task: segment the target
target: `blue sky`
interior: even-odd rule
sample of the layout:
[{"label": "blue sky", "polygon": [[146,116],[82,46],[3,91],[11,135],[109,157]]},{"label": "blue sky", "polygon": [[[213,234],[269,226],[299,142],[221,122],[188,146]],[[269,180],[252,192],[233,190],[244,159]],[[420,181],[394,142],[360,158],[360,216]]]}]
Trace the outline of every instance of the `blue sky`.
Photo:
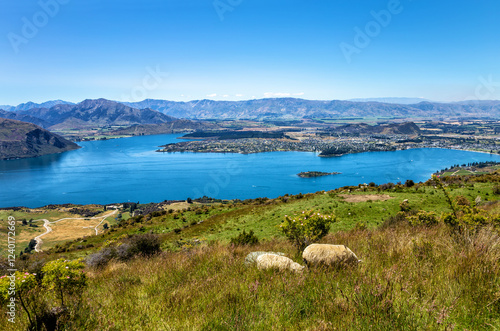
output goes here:
[{"label": "blue sky", "polygon": [[78,102],[84,99],[101,97],[114,100],[135,101],[151,98],[185,101],[205,98],[219,100],[240,100],[278,96],[288,96],[309,99],[344,99],[370,97],[420,97],[443,101],[457,101],[467,99],[500,99],[500,19],[500,2],[496,0],[475,1],[385,0],[321,0],[309,1],[287,0],[119,0],[41,0],[37,1],[1,1],[0,6],[0,104],[16,104],[29,101],[39,102],[56,99]]}]

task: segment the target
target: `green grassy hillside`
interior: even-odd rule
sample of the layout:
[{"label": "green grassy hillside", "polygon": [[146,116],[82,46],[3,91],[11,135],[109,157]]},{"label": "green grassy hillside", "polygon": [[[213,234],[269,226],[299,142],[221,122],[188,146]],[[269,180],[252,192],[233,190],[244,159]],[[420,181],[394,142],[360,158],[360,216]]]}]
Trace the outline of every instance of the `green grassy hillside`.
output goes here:
[{"label": "green grassy hillside", "polygon": [[[149,234],[157,235],[162,253],[148,257],[140,255],[125,259],[112,259],[98,268],[86,266],[87,284],[78,295],[69,293],[66,308],[55,315],[47,312],[61,305],[39,286],[34,299],[40,320],[54,319],[65,324],[59,329],[74,330],[317,330],[445,330],[452,329],[467,330],[500,329],[500,238],[498,233],[500,206],[498,202],[500,174],[496,172],[489,174],[447,177],[443,179],[447,193],[453,201],[457,196],[465,204],[477,205],[480,212],[489,215],[487,224],[459,230],[442,222],[432,225],[411,225],[408,221],[418,210],[433,211],[438,216],[452,211],[444,191],[433,181],[412,185],[362,185],[312,194],[286,196],[275,199],[263,199],[187,204],[181,209],[155,204],[136,206],[146,215],[137,215],[114,223],[100,234],[58,243],[41,253],[24,254],[17,262],[18,268],[34,273],[43,279],[42,264],[60,258],[70,260],[103,255],[138,236]],[[347,245],[364,261],[356,267],[336,269],[307,269],[302,273],[263,271],[244,264],[245,255],[253,251],[279,251],[303,265],[301,257],[279,231],[279,226],[285,215],[292,215],[305,210],[313,210],[326,214],[335,214],[337,219],[322,242]],[[260,241],[255,246],[233,246],[228,242],[244,230],[254,232]],[[26,314],[20,314],[17,328],[22,329],[28,325]],[[10,324],[3,318],[0,323],[2,329]],[[16,217],[22,217],[22,211],[17,211]],[[406,198],[409,205],[401,205]]]}]

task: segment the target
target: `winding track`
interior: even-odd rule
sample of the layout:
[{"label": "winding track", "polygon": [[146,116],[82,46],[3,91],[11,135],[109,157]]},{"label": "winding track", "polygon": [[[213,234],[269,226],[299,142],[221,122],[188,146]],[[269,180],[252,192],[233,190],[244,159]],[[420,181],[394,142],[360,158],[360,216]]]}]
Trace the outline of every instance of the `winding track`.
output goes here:
[{"label": "winding track", "polygon": [[[34,239],[36,242],[35,248],[34,248],[36,252],[41,252],[41,245],[43,244],[43,240],[40,238],[51,232],[52,232],[52,228],[48,225],[52,224],[65,220],[76,220],[87,219],[83,217],[79,218],[63,218],[56,221],[52,222],[46,219],[42,219],[36,220],[34,221],[44,221],[43,227],[44,226],[46,230],[46,232],[35,237]],[[100,221],[99,224],[94,227],[82,227],[85,228],[91,228],[95,229],[96,235],[98,234],[98,227],[104,222],[106,218],[117,213],[118,209],[115,208],[115,210],[105,215],[97,217],[92,217],[89,219],[101,219],[101,223]]]}]

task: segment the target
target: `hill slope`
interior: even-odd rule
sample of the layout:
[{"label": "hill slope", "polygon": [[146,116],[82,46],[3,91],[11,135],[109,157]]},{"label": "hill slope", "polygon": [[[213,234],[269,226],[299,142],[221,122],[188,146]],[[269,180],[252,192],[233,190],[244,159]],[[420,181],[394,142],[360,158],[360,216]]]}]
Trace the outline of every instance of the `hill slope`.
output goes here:
[{"label": "hill slope", "polygon": [[0,118],[0,159],[26,158],[39,156],[48,154],[59,153],[80,148],[77,144],[67,140],[60,136],[43,129],[33,124],[9,119]]},{"label": "hill slope", "polygon": [[420,131],[419,127],[415,123],[411,122],[406,122],[404,123],[395,123],[385,124],[373,126],[363,123],[357,124],[349,124],[341,126],[335,129],[336,132],[348,133],[371,134],[377,134],[392,135],[396,134],[401,135],[418,135]]},{"label": "hill slope", "polygon": [[21,114],[17,112],[2,110],[4,109],[0,109],[0,118],[4,118],[9,119],[26,122],[28,122],[39,126],[45,128],[49,126],[48,122],[37,117],[32,116],[25,114]]},{"label": "hill slope", "polygon": [[157,124],[150,124],[134,125],[127,128],[117,130],[110,132],[110,134],[119,135],[147,135],[166,134],[178,132],[196,130],[194,131],[203,130],[210,130],[219,129],[220,127],[213,123],[194,121],[182,119],[170,122]]},{"label": "hill slope", "polygon": [[[108,227],[97,227],[99,235],[75,236],[74,240],[59,243],[43,252],[24,254],[15,265],[18,269],[47,280],[40,268],[49,261],[59,258],[60,270],[72,269],[71,259],[85,258],[86,286],[64,293],[68,311],[54,316],[52,320],[64,321],[66,329],[107,329],[111,324],[116,329],[157,329],[160,324],[166,329],[219,330],[359,330],[372,329],[383,330],[467,330],[499,329],[500,323],[500,238],[494,226],[480,226],[476,230],[461,232],[447,221],[426,222],[434,216],[452,212],[449,200],[460,201],[463,211],[478,207],[476,215],[492,215],[491,221],[497,223],[500,205],[495,188],[500,179],[499,172],[489,174],[449,177],[442,179],[449,189],[439,189],[433,180],[413,185],[360,185],[312,194],[287,195],[276,199],[261,198],[243,201],[214,201],[207,198],[176,208],[168,202],[143,205],[128,203],[121,206],[84,206],[64,205],[35,210],[0,210],[0,217],[16,215],[18,233],[28,239],[46,230],[41,226],[45,219],[51,219],[54,230],[44,237],[47,243],[71,224],[54,221],[75,214],[87,217],[73,226],[82,230],[83,222],[94,222],[89,215],[114,213],[110,209],[118,208],[118,219]],[[258,251],[282,252],[299,264],[306,264],[299,253],[283,236],[278,226],[286,215],[299,215],[310,209],[337,217],[329,234],[319,242],[327,244],[346,245],[363,261],[358,265],[333,268],[307,268],[301,273],[273,270],[259,270],[255,265],[245,263],[247,254]],[[35,298],[47,306],[47,311],[57,311],[62,302],[44,287],[38,287]],[[251,231],[260,239],[258,244],[237,246],[228,243],[242,231]],[[19,329],[26,329],[29,322],[25,312],[19,311]],[[7,274],[8,265],[6,257],[0,264],[0,272]],[[22,222],[21,218],[34,218],[32,227]],[[148,257],[144,254],[134,257],[139,252],[156,252],[165,251]],[[0,329],[7,329],[8,319],[0,319]],[[422,224],[413,223],[418,215],[423,215]],[[6,314],[8,307],[3,303],[0,312]],[[58,208],[65,208],[67,212],[56,215]],[[129,218],[131,211],[137,215]]]}]

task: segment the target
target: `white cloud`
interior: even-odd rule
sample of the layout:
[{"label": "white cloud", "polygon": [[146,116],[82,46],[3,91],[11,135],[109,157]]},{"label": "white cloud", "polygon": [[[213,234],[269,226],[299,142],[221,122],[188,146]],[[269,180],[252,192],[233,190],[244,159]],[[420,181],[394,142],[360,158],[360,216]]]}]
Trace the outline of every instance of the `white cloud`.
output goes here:
[{"label": "white cloud", "polygon": [[243,94],[237,94],[234,96],[239,97],[243,97]]},{"label": "white cloud", "polygon": [[304,92],[295,93],[281,92],[267,92],[263,94],[265,98],[269,98],[278,97],[276,98],[283,97],[300,96],[304,95]]},{"label": "white cloud", "polygon": [[216,93],[205,95],[208,97],[212,98],[217,96],[217,94]]},{"label": "white cloud", "polygon": [[221,97],[226,98],[230,97],[228,96],[230,95],[224,95]]},{"label": "white cloud", "polygon": [[264,92],[264,97],[268,98],[275,97],[284,97],[291,96],[291,94],[289,93],[283,93],[277,92],[279,93],[270,92],[266,92],[265,94]]}]

